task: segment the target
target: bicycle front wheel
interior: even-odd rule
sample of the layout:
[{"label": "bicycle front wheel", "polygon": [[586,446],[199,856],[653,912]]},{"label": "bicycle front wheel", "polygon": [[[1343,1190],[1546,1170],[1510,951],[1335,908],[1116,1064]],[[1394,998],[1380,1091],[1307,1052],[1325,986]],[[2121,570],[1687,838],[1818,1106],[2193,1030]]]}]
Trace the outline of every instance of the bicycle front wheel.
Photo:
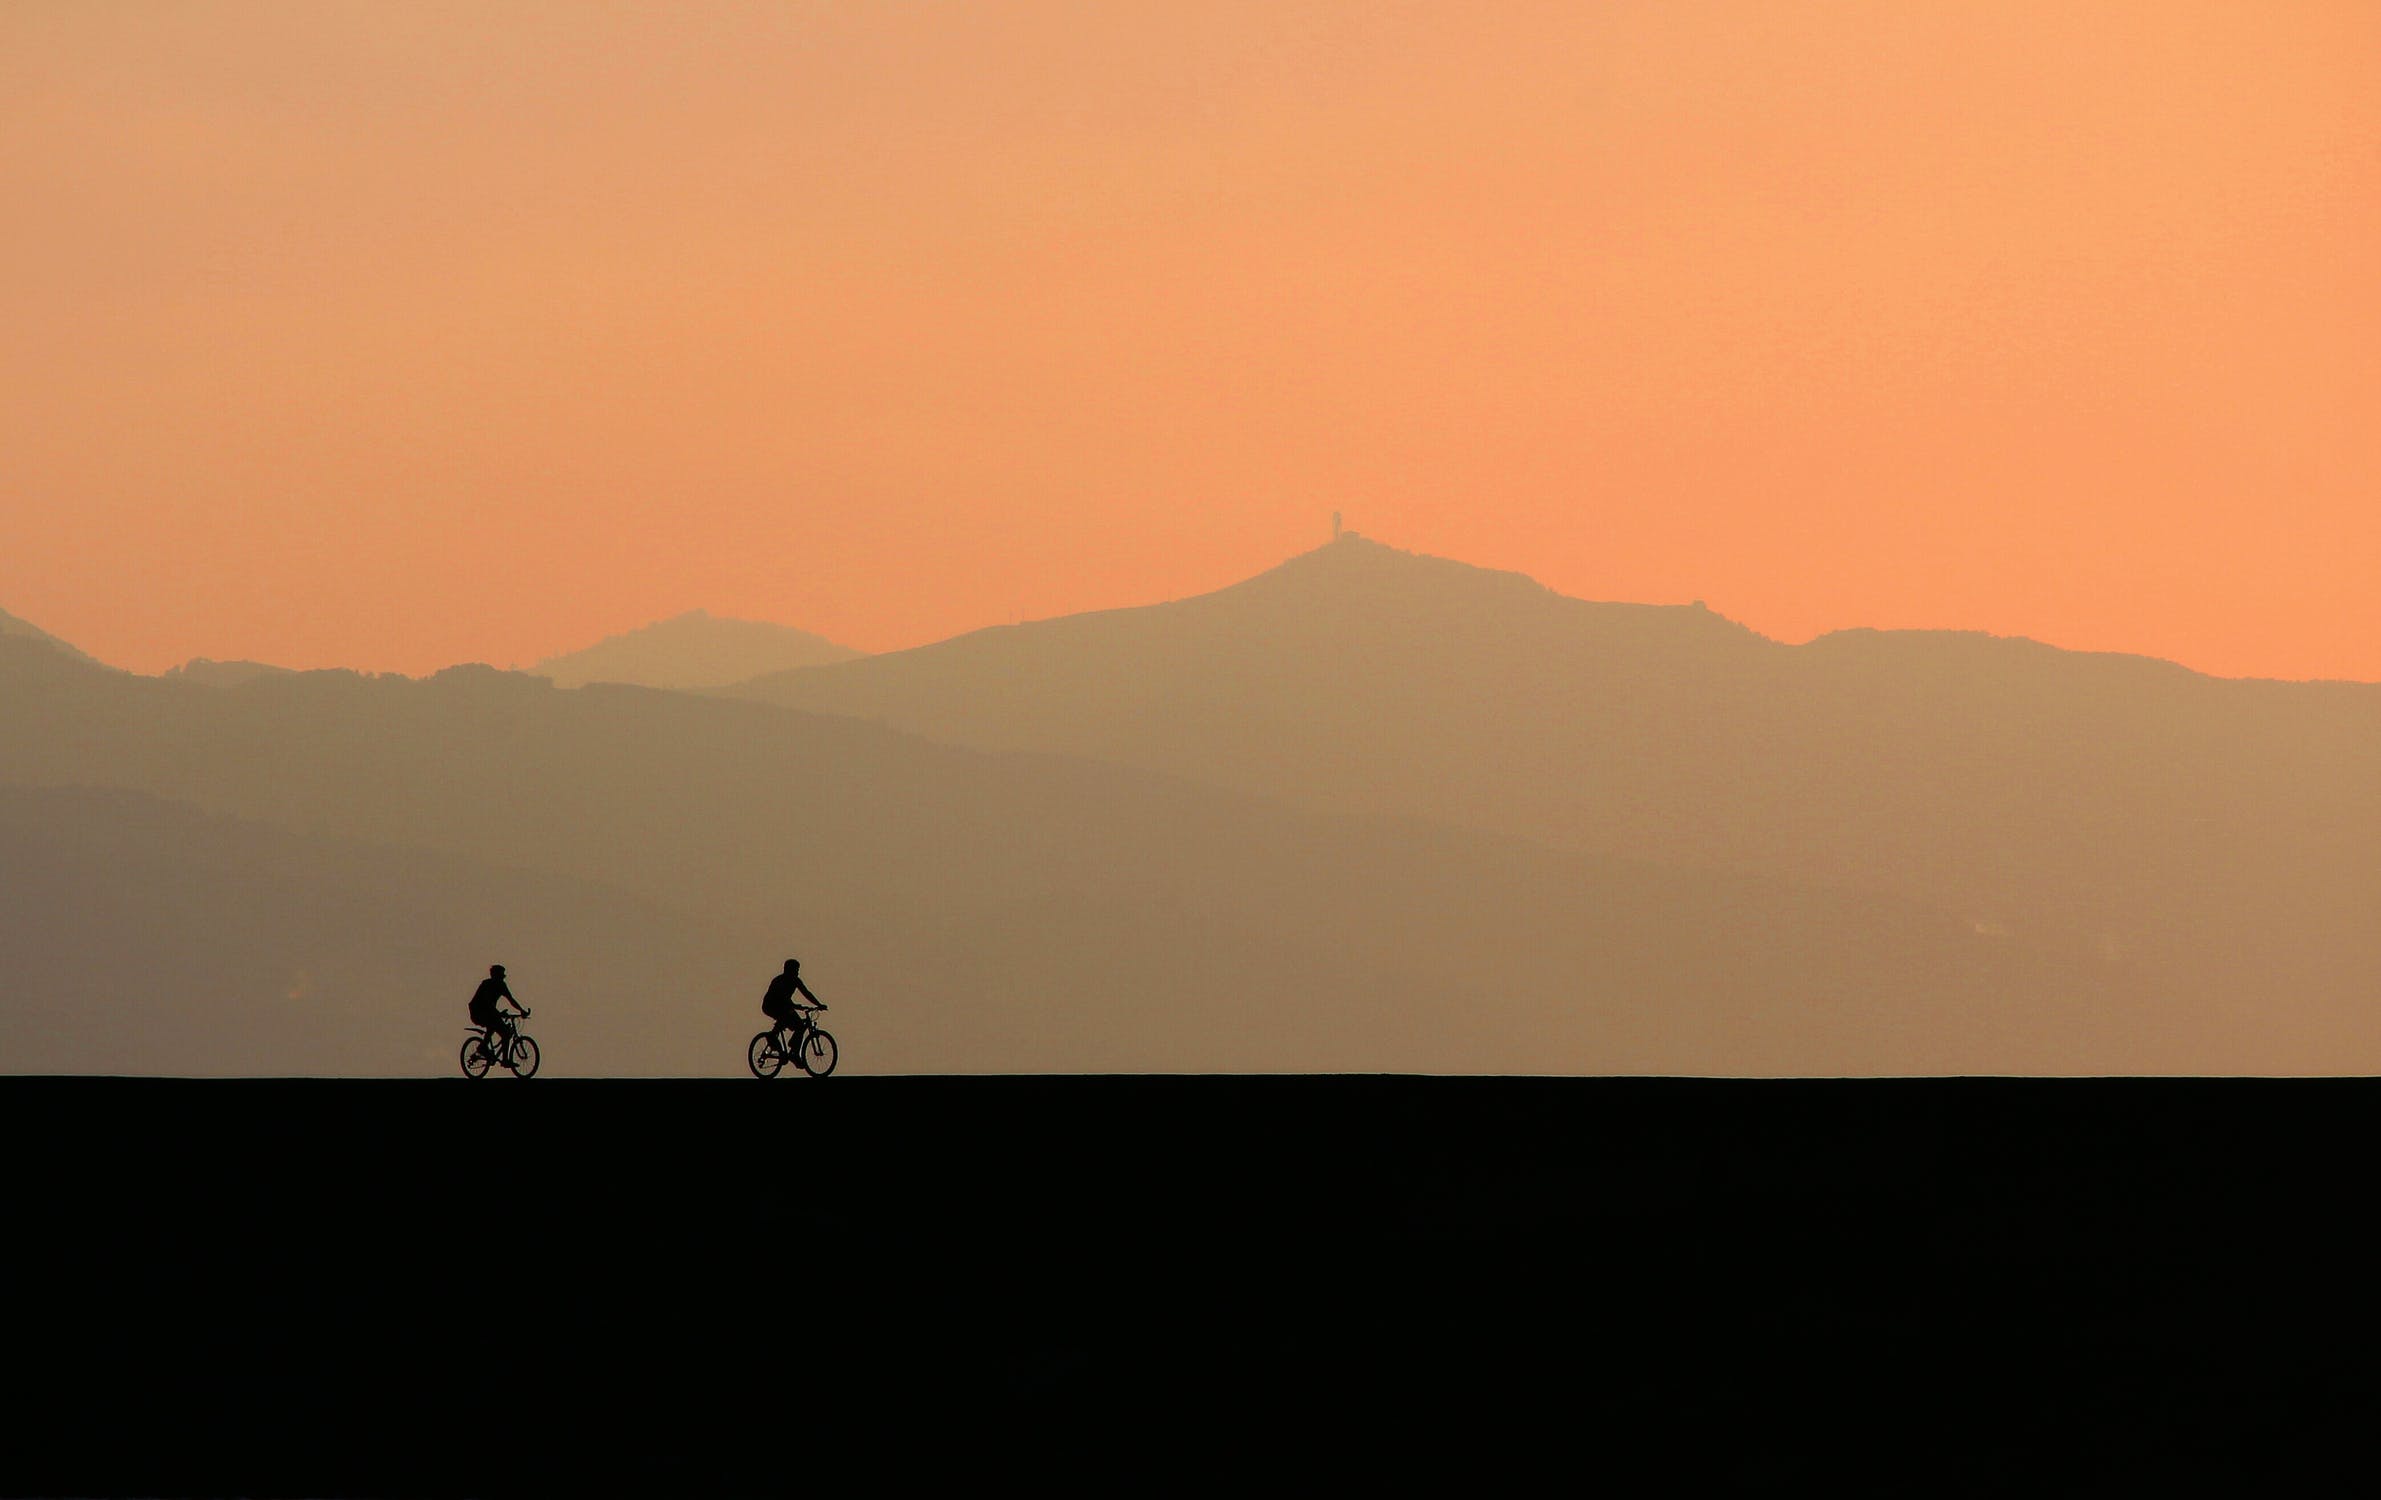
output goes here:
[{"label": "bicycle front wheel", "polygon": [[773,1032],[764,1031],[753,1038],[748,1051],[748,1063],[755,1076],[764,1079],[774,1078],[782,1069],[787,1056],[776,1043]]},{"label": "bicycle front wheel", "polygon": [[822,1030],[812,1028],[803,1044],[800,1061],[804,1071],[813,1077],[823,1078],[833,1071],[838,1056],[834,1037]]},{"label": "bicycle front wheel", "polygon": [[461,1066],[465,1077],[474,1079],[481,1078],[488,1072],[493,1060],[478,1036],[466,1038],[461,1051]]},{"label": "bicycle front wheel", "polygon": [[519,1035],[513,1041],[508,1065],[517,1078],[528,1079],[536,1074],[540,1061],[540,1055],[538,1047],[534,1040],[525,1035]]}]

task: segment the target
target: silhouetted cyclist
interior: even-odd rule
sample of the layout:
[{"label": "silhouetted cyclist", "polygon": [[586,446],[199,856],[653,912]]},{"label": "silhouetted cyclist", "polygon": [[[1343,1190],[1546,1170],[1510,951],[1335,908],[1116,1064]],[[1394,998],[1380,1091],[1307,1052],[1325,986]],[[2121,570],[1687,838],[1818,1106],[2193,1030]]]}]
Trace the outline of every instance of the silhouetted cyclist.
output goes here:
[{"label": "silhouetted cyclist", "polygon": [[762,1002],[762,1010],[781,1030],[798,1029],[802,1008],[794,998],[797,993],[810,1001],[813,1006],[821,1004],[800,979],[799,959],[789,958],[785,962],[783,971],[769,983]]},{"label": "silhouetted cyclist", "polygon": [[489,1031],[488,1044],[490,1052],[501,1055],[500,1038],[508,1041],[516,1030],[511,1015],[500,1008],[500,1001],[511,1001],[522,1015],[527,1011],[512,994],[506,982],[504,965],[491,965],[488,977],[480,982],[469,1003],[469,1015],[472,1023]]}]

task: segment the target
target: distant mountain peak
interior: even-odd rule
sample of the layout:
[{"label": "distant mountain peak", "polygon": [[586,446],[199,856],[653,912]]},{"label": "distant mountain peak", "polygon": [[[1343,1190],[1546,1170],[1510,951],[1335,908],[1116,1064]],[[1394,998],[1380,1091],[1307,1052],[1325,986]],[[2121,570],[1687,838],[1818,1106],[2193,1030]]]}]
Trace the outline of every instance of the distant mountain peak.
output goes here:
[{"label": "distant mountain peak", "polygon": [[1522,588],[1539,593],[1553,592],[1523,573],[1484,567],[1436,555],[1399,548],[1350,530],[1328,542],[1296,555],[1232,588],[1264,583],[1268,580],[1297,583],[1330,579]]},{"label": "distant mountain peak", "polygon": [[864,654],[791,626],[715,616],[698,608],[606,638],[585,649],[542,660],[529,670],[567,688],[600,681],[670,689],[693,690],[721,687],[771,673],[850,659]]}]

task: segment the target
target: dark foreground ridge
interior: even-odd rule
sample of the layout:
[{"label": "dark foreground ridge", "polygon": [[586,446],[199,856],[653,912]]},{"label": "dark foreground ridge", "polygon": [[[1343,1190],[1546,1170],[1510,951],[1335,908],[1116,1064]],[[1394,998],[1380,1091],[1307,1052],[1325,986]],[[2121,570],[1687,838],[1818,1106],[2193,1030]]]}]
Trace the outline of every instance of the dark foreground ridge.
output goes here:
[{"label": "dark foreground ridge", "polygon": [[501,1493],[626,1484],[652,1493],[804,1488],[824,1472],[1130,1487],[1196,1470],[1321,1482],[1358,1473],[1503,1472],[1552,1460],[1582,1484],[1621,1474],[1761,1487],[1802,1478],[1920,1493],[2004,1493],[2014,1477],[2083,1489],[2165,1475],[2307,1475],[2355,1448],[2371,1405],[2376,1262],[2364,1232],[2374,1085],[2360,1081],[1705,1081],[1327,1078],[859,1078],[771,1083],[4,1080],[0,1099],[12,1160],[18,1397],[0,1483],[11,1492]]}]

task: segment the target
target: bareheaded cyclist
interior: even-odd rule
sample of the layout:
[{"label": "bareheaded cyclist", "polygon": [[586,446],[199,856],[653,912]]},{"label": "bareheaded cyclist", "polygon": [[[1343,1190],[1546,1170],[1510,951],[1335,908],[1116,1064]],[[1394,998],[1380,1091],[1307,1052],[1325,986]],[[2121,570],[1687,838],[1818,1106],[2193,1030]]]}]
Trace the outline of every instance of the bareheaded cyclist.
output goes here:
[{"label": "bareheaded cyclist", "polygon": [[794,998],[798,994],[809,1001],[812,1008],[822,1005],[801,980],[799,959],[787,958],[781,973],[773,977],[766,989],[762,1003],[763,1012],[782,1030],[798,1029],[800,1014],[803,1008]]},{"label": "bareheaded cyclist", "polygon": [[[504,965],[491,965],[488,977],[479,983],[469,1003],[470,1022],[488,1031],[487,1047],[492,1055],[502,1055],[502,1041],[508,1041],[515,1030],[512,1020],[514,1014],[526,1015],[527,1011],[511,993],[506,982]],[[510,1001],[516,1008],[516,1012],[508,1013],[501,1009],[501,1001]]]}]

